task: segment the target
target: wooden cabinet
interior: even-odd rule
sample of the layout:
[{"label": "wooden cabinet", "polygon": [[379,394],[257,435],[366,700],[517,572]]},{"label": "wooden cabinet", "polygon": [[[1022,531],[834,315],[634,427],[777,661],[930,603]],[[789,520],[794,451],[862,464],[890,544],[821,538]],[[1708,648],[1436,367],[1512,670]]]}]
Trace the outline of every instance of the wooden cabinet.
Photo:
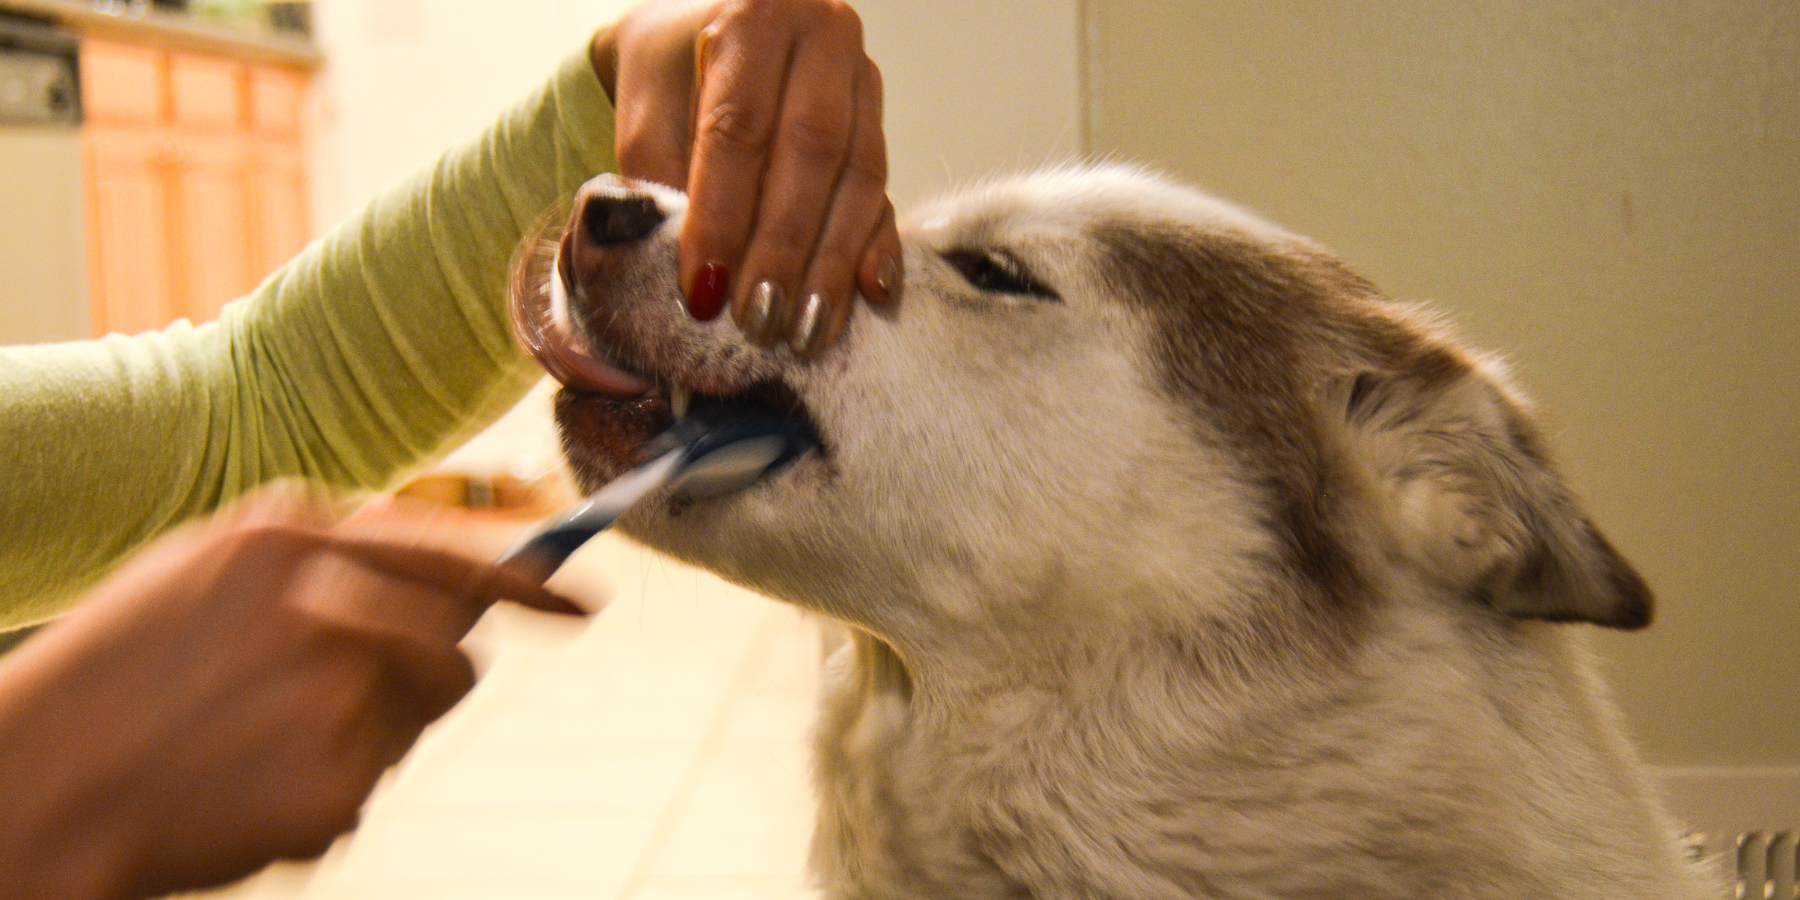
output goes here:
[{"label": "wooden cabinet", "polygon": [[95,333],[137,333],[183,317],[198,323],[215,317],[223,304],[246,293],[302,247],[310,237],[302,114],[308,82],[306,71],[194,51],[90,38],[82,48],[83,98],[88,118],[83,145]]}]

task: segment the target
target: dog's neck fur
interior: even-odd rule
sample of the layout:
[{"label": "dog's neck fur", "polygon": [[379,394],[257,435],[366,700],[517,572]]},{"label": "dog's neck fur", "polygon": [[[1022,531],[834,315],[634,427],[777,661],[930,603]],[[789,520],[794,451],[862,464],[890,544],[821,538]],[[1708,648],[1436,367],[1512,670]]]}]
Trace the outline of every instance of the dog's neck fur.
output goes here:
[{"label": "dog's neck fur", "polygon": [[[1515,896],[1519,884],[1592,884],[1596,896],[1630,882],[1639,897],[1692,896],[1688,872],[1664,871],[1646,879],[1643,855],[1668,837],[1640,823],[1663,823],[1647,787],[1630,775],[1596,785],[1595,773],[1632,772],[1629,749],[1609,715],[1581,649],[1566,627],[1510,620],[1470,603],[1464,616],[1443,616],[1444,599],[1416,586],[1402,586],[1375,614],[1389,620],[1353,649],[1349,665],[1315,666],[1294,655],[1257,647],[1260,668],[1240,672],[1196,657],[1194,643],[1175,631],[1121,642],[1115,634],[1067,646],[1062,653],[1022,659],[997,639],[990,658],[972,637],[949,659],[940,645],[917,664],[868,632],[856,631],[830,656],[816,749],[822,807],[812,866],[829,898],[1301,896],[1319,887],[1319,858],[1332,856],[1338,897]],[[1577,807],[1607,806],[1620,829],[1607,833],[1565,834]],[[1534,722],[1516,697],[1555,695],[1551,722]],[[1492,841],[1512,842],[1522,852],[1501,856],[1476,850]],[[1388,847],[1384,833],[1404,826],[1405,847]],[[1505,860],[1507,871],[1480,871],[1476,859]],[[1270,659],[1286,660],[1288,678],[1271,677]],[[1295,828],[1295,807],[1312,810],[1307,828]]]}]

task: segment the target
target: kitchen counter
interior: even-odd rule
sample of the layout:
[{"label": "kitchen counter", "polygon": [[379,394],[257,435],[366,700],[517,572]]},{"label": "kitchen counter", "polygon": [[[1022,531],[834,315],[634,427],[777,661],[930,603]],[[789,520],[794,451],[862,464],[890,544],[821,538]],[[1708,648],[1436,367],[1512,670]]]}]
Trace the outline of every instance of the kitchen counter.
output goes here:
[{"label": "kitchen counter", "polygon": [[135,8],[123,2],[93,2],[89,0],[0,0],[0,12],[54,21],[85,36],[130,38],[155,41],[167,47],[219,54],[254,62],[262,62],[314,70],[324,61],[316,45],[303,36],[266,29],[237,28],[152,8]]}]

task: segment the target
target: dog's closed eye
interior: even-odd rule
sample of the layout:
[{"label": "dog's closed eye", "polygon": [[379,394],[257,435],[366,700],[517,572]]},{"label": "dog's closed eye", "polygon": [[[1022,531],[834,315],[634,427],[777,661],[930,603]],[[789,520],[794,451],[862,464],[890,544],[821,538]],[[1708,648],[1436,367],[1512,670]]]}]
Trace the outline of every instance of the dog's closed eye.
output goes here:
[{"label": "dog's closed eye", "polygon": [[974,248],[957,248],[943,252],[942,257],[974,287],[981,291],[1006,295],[1031,297],[1060,303],[1061,298],[1052,290],[1037,280],[1015,256],[1003,250],[986,250]]}]

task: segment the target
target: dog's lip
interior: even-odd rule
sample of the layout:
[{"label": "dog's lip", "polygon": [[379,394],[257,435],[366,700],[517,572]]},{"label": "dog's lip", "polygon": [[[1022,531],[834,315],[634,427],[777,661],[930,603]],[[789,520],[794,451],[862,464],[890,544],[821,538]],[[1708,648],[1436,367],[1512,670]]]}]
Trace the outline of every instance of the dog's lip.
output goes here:
[{"label": "dog's lip", "polygon": [[546,369],[565,386],[582,392],[595,393],[622,399],[641,396],[655,390],[654,383],[587,349],[584,343],[574,338],[567,328],[552,324],[543,336],[555,361],[555,365],[546,365]]},{"label": "dog's lip", "polygon": [[597,351],[578,335],[568,316],[569,286],[562,264],[563,255],[560,249],[549,258],[547,266],[527,260],[513,286],[510,306],[513,327],[518,340],[552,377],[573,390],[625,399],[650,393],[657,388],[653,380],[627,369],[606,355]]}]

